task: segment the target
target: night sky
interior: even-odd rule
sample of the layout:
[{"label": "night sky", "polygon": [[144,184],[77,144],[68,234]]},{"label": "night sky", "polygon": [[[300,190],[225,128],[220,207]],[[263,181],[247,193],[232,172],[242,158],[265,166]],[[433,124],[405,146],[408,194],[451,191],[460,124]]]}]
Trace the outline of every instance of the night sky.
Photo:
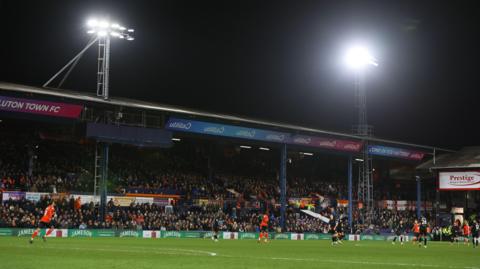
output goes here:
[{"label": "night sky", "polygon": [[[455,148],[478,144],[477,125],[480,95],[479,42],[480,8],[472,1],[262,1],[42,1],[2,1],[0,6],[2,24],[0,80],[24,84],[40,86],[86,45],[89,37],[86,33],[85,22],[90,17],[106,15],[112,19],[135,29],[135,42],[114,40],[112,46],[111,73],[111,95],[133,98],[198,109],[289,123],[330,130],[348,132],[357,119],[354,107],[353,74],[343,65],[342,58],[344,50],[352,43],[366,43],[381,65],[368,71],[368,122],[375,126],[375,136],[416,143]],[[65,84],[65,88],[94,92],[96,79],[96,49],[91,49],[82,59]]]}]

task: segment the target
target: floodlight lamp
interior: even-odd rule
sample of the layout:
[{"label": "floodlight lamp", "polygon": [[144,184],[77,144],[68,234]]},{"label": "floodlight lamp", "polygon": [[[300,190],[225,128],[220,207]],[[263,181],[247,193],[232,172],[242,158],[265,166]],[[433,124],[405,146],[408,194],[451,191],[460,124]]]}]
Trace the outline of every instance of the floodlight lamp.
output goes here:
[{"label": "floodlight lamp", "polygon": [[97,33],[99,34],[97,35],[102,37],[107,35],[107,32],[105,31],[100,31]]},{"label": "floodlight lamp", "polygon": [[92,30],[88,30],[87,33],[90,34],[94,34],[95,32],[95,30],[91,29]]},{"label": "floodlight lamp", "polygon": [[132,41],[135,39],[133,37],[129,36],[127,38],[128,41]]},{"label": "floodlight lamp", "polygon": [[105,20],[101,21],[98,23],[98,25],[101,29],[102,28],[109,28],[110,26],[109,22]]},{"label": "floodlight lamp", "polygon": [[378,66],[378,63],[377,63],[375,58],[371,55],[367,48],[359,46],[355,46],[357,47],[353,47],[348,50],[345,56],[345,61],[347,65],[348,66],[353,69],[359,69],[363,68],[368,65]]},{"label": "floodlight lamp", "polygon": [[95,19],[89,19],[87,22],[87,26],[89,27],[93,27],[91,28],[98,26],[98,21]]}]

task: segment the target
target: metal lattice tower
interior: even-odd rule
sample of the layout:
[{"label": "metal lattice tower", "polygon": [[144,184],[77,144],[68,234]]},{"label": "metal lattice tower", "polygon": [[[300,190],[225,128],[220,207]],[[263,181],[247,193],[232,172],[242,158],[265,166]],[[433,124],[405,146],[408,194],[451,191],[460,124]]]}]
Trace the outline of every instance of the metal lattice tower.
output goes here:
[{"label": "metal lattice tower", "polygon": [[109,96],[109,73],[110,51],[110,35],[105,35],[107,36],[102,36],[98,37],[98,51],[97,84],[97,95],[102,97],[107,100]]},{"label": "metal lattice tower", "polygon": [[[358,201],[363,203],[365,209],[364,222],[367,223],[371,223],[374,205],[373,185],[372,176],[372,160],[368,151],[368,141],[364,140],[364,147],[362,153],[362,160],[359,164],[358,183],[358,188],[357,193]],[[365,74],[365,70],[357,70],[355,77],[355,98],[356,106],[358,109],[358,124],[352,127],[354,134],[365,137],[371,137],[373,134],[373,126],[367,124],[367,101],[366,97]]]}]

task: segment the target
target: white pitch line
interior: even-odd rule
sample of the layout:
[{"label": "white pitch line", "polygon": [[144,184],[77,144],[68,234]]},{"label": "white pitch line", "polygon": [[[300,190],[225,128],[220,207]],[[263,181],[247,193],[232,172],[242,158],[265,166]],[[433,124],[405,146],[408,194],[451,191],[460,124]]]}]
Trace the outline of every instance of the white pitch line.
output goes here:
[{"label": "white pitch line", "polygon": [[[193,256],[203,256],[207,255],[212,256],[217,256],[217,253],[213,252],[201,251],[191,250],[177,249],[173,249],[161,248],[163,249],[155,248],[150,249],[144,248],[145,250],[149,250],[151,251],[138,250],[129,249],[109,248],[90,248],[68,247],[65,248],[63,247],[41,246],[42,249],[47,249],[70,250],[92,251],[115,252],[136,253],[140,253],[144,254],[148,253],[153,254],[176,255]],[[15,247],[25,248],[29,247],[28,245],[26,246],[17,246]],[[152,250],[157,250],[153,252]]]}]

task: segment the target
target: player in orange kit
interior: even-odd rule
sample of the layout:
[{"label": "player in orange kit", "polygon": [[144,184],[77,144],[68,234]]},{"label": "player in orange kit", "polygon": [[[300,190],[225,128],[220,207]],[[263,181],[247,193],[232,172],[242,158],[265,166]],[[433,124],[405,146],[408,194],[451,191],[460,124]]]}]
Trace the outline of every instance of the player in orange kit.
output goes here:
[{"label": "player in orange kit", "polygon": [[264,238],[264,242],[267,243],[268,241],[268,226],[269,218],[267,213],[265,213],[262,218],[261,220],[260,227],[260,233],[258,241],[258,243],[260,243],[262,238]]},{"label": "player in orange kit", "polygon": [[469,225],[467,221],[464,221],[463,230],[464,244],[469,246],[469,237],[471,234],[471,230]]},{"label": "player in orange kit", "polygon": [[412,229],[414,233],[413,241],[412,239],[412,244],[415,244],[415,241],[419,240],[420,228],[420,226],[417,220],[416,221],[415,219],[414,224]]},{"label": "player in orange kit", "polygon": [[53,200],[52,203],[44,210],[44,214],[42,218],[40,220],[37,228],[32,235],[32,236],[28,242],[33,243],[33,239],[40,233],[42,228],[46,228],[50,227],[42,237],[45,243],[46,239],[46,236],[50,235],[51,233],[54,229],[53,225],[50,225],[50,224],[55,213],[55,203]]}]

